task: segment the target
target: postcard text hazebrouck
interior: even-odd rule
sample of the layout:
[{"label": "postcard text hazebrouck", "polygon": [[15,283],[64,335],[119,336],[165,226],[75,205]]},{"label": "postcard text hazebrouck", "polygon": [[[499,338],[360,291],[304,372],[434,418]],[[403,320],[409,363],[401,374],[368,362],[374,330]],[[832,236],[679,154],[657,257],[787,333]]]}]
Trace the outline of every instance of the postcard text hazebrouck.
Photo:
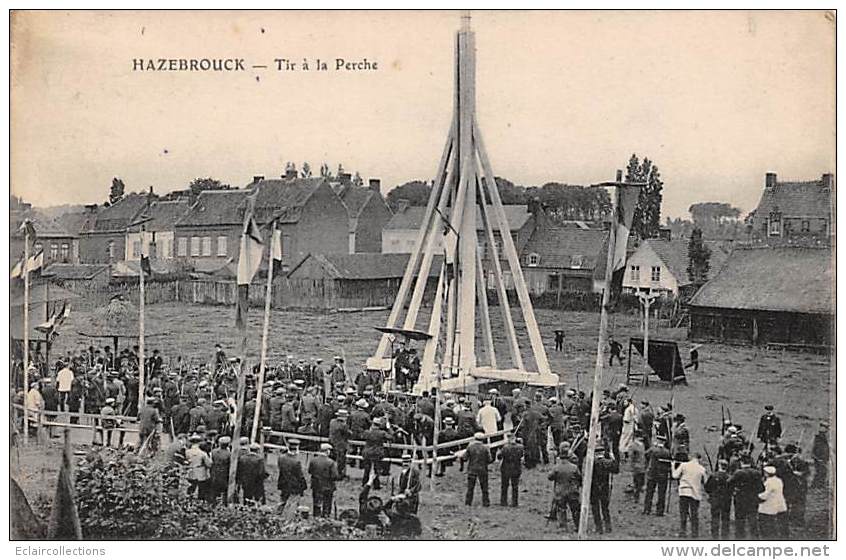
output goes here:
[{"label": "postcard text hazebrouck", "polygon": [[245,63],[243,58],[133,58],[132,63],[132,71],[177,72],[181,71],[196,72],[224,72],[245,71]]}]

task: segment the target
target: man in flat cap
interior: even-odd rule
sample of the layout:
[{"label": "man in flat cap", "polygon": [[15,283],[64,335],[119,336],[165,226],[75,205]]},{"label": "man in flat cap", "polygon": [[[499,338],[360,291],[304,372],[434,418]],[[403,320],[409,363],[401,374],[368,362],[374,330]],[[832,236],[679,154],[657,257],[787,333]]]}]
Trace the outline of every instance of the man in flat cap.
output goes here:
[{"label": "man in flat cap", "polygon": [[329,428],[329,441],[333,448],[332,459],[336,461],[339,475],[342,480],[346,478],[346,458],[352,433],[349,427],[348,422],[349,412],[345,409],[339,409],[336,414],[336,417],[330,421]]},{"label": "man in flat cap", "polygon": [[777,443],[782,433],[782,428],[780,420],[775,414],[773,404],[766,405],[764,414],[760,418],[757,430],[757,437],[764,445],[773,445]]},{"label": "man in flat cap", "polygon": [[493,462],[493,457],[488,446],[484,443],[485,437],[484,432],[477,432],[474,436],[475,440],[464,450],[465,459],[468,463],[467,470],[467,487],[465,499],[466,506],[472,506],[475,490],[477,480],[481,490],[483,506],[490,507],[488,475],[488,465]]},{"label": "man in flat cap", "polygon": [[231,455],[230,446],[231,438],[227,436],[223,436],[218,439],[218,445],[211,453],[211,459],[212,463],[210,471],[210,500],[215,501],[220,497],[225,505],[227,499],[228,481]]},{"label": "man in flat cap", "polygon": [[336,482],[339,478],[337,464],[328,456],[332,449],[331,444],[324,443],[320,444],[320,451],[311,461],[308,468],[308,472],[311,477],[312,499],[313,503],[312,512],[315,517],[327,517],[331,515],[334,493],[336,489]]}]

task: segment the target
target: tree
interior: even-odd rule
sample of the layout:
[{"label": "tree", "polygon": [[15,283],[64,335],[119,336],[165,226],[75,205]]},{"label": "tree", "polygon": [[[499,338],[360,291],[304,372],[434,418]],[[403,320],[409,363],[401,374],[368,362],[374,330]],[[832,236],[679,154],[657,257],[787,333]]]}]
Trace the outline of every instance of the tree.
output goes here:
[{"label": "tree", "polygon": [[208,177],[206,178],[196,178],[192,180],[188,187],[190,200],[193,204],[202,191],[230,190],[231,186],[213,178]]},{"label": "tree", "polygon": [[333,176],[330,170],[329,164],[325,162],[321,164],[320,171],[320,176],[323,178],[327,179],[331,179]]},{"label": "tree", "polygon": [[123,198],[125,191],[125,185],[123,181],[119,178],[116,177],[112,179],[109,196],[109,203],[113,204],[117,202]]},{"label": "tree", "polygon": [[288,161],[285,166],[285,176],[289,175],[287,174],[289,173],[293,173],[295,177],[297,173],[296,163],[292,162],[293,161]]},{"label": "tree", "polygon": [[424,206],[426,205],[432,189],[432,185],[425,181],[419,180],[415,180],[403,184],[396,187],[389,192],[386,197],[386,201],[392,211],[396,212],[400,206],[400,201],[406,201],[409,206]]},{"label": "tree", "polygon": [[690,281],[697,286],[703,285],[708,279],[708,275],[710,268],[710,261],[711,251],[704,243],[702,237],[702,230],[695,226],[691,234],[688,246],[688,251],[689,261],[687,269],[688,276]]},{"label": "tree", "polygon": [[657,236],[660,225],[660,220],[663,184],[658,167],[645,156],[641,162],[636,154],[633,154],[628,162],[625,177],[626,182],[647,182],[646,186],[641,188],[637,206],[634,213],[632,229],[642,240]]},{"label": "tree", "polygon": [[302,178],[308,178],[312,176],[312,173],[310,165],[308,162],[303,162],[302,166],[301,173]]}]

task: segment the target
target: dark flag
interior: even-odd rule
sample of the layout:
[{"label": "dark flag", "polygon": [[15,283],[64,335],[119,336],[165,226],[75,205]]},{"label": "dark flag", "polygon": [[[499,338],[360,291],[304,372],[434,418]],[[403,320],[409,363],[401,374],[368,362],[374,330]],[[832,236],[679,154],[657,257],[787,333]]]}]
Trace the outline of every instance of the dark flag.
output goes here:
[{"label": "dark flag", "polygon": [[150,259],[148,255],[142,255],[140,261],[140,268],[142,273],[148,276],[152,276],[152,271]]},{"label": "dark flag", "polygon": [[614,243],[612,257],[613,271],[610,289],[610,294],[609,308],[614,306],[622,290],[622,286],[626,268],[627,246],[635,209],[639,200],[640,186],[617,185],[616,190],[617,199],[615,207],[614,234],[612,238]]},{"label": "dark flag", "polygon": [[237,273],[237,292],[235,325],[237,329],[245,329],[249,303],[249,287],[253,277],[260,267],[264,244],[260,231],[252,216],[250,214],[241,237]]},{"label": "dark flag", "polygon": [[65,452],[62,456],[62,462],[58,477],[58,481],[47,529],[47,540],[82,540],[82,533],[81,526],[73,496],[73,489],[71,477],[71,469],[69,453]]}]

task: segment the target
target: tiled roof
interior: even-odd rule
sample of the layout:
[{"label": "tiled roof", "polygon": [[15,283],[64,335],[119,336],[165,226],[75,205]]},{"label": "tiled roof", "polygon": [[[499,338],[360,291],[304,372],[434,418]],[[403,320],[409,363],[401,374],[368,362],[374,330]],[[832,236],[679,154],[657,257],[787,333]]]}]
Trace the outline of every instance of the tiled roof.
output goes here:
[{"label": "tiled roof", "polygon": [[293,179],[263,180],[247,186],[252,189],[258,189],[255,205],[255,220],[261,224],[275,219],[282,223],[295,223],[299,221],[302,209],[310,197],[321,185],[326,184],[325,179],[318,177]]},{"label": "tiled roof", "polygon": [[244,202],[251,191],[243,189],[234,189],[230,190],[202,191],[196,201],[184,215],[176,222],[176,226],[206,226],[229,225],[239,225],[243,223]]},{"label": "tiled roof", "polygon": [[141,213],[146,207],[150,199],[147,194],[129,194],[110,206],[101,208],[92,224],[89,224],[84,233],[90,233],[124,231]]},{"label": "tiled roof", "polygon": [[[654,251],[669,270],[680,286],[691,284],[687,270],[689,262],[688,248],[690,239],[679,238],[669,241],[662,239],[650,239],[642,241]],[[713,277],[722,266],[728,256],[719,243],[705,240],[703,244],[711,250],[709,262],[709,277]]]},{"label": "tiled roof", "polygon": [[357,187],[348,185],[333,189],[347,207],[350,218],[357,218],[366,204],[375,193],[367,187]]},{"label": "tiled roof", "polygon": [[832,253],[829,247],[739,247],[735,249],[719,271],[694,296],[690,302],[691,306],[700,307],[830,314],[834,313],[832,282]]},{"label": "tiled roof", "polygon": [[88,280],[93,278],[99,274],[109,270],[109,266],[102,264],[76,264],[54,263],[47,266],[44,270],[42,276],[58,280]]},{"label": "tiled roof", "polygon": [[149,231],[172,231],[179,220],[190,209],[190,203],[186,200],[176,200],[172,201],[155,201],[148,210],[143,213],[143,215],[152,219],[147,223],[145,228]]},{"label": "tiled roof", "polygon": [[58,222],[37,211],[31,210],[25,211],[11,211],[9,224],[10,230],[10,237],[22,237],[22,233],[19,228],[25,219],[30,219],[36,233],[36,237],[41,239],[50,238],[56,238],[77,237],[77,235],[68,232],[66,228]]},{"label": "tiled roof", "polygon": [[831,210],[831,194],[830,189],[826,188],[821,179],[812,181],[792,182],[776,182],[774,186],[765,188],[755,214],[758,219],[768,219],[771,212],[776,211],[781,212],[785,217],[802,218],[830,218]]},{"label": "tiled roof", "polygon": [[96,218],[96,212],[86,211],[81,211],[77,212],[71,212],[63,214],[57,217],[56,220],[67,232],[74,236],[78,236],[79,233],[93,226],[91,226]]},{"label": "tiled roof", "polygon": [[586,230],[576,226],[566,227],[547,225],[536,229],[533,233],[523,250],[523,255],[538,254],[540,258],[538,267],[552,268],[593,270],[600,261],[605,262],[601,257],[602,249],[606,242],[609,232],[600,229]]},{"label": "tiled roof", "polygon": [[[296,273],[308,259],[314,259],[330,278],[356,280],[399,278],[403,276],[410,254],[358,253],[354,254],[334,254],[330,255],[314,254],[308,255],[287,274],[294,278],[301,276]],[[437,277],[440,271],[443,256],[434,256],[428,277]]]},{"label": "tiled roof", "polygon": [[[411,206],[402,210],[398,210],[387,224],[384,229],[389,230],[419,230],[422,224],[425,211],[425,207],[419,206]],[[522,228],[531,217],[527,205],[503,205],[509,226],[511,231],[516,231]],[[476,214],[477,229],[482,229],[482,223],[480,213],[477,207]],[[492,208],[486,213],[491,216]],[[448,209],[445,215],[449,216],[450,210]]]}]

